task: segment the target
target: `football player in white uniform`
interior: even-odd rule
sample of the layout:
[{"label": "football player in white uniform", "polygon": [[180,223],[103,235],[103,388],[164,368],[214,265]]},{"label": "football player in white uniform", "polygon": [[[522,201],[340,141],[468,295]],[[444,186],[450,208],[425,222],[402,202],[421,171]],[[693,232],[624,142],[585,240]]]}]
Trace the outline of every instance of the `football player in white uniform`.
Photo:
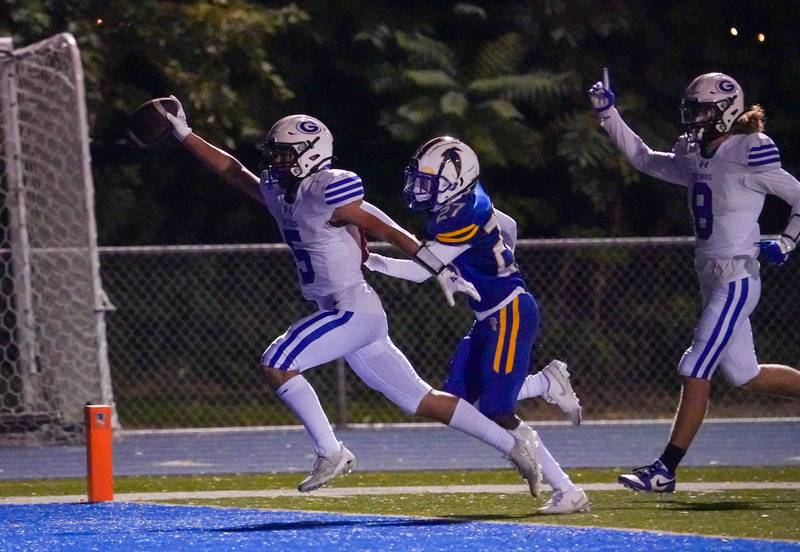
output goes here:
[{"label": "football player in white uniform", "polygon": [[[670,492],[675,489],[676,469],[702,423],[708,404],[711,379],[718,367],[731,384],[746,390],[798,398],[800,394],[800,371],[781,365],[758,365],[749,317],[757,305],[761,289],[758,256],[770,263],[783,264],[800,239],[800,183],[782,168],[779,150],[771,138],[764,133],[764,112],[757,104],[746,111],[742,88],[732,77],[721,73],[706,73],[695,78],[686,89],[681,105],[681,118],[685,134],[678,138],[671,152],[653,151],[626,125],[615,107],[615,98],[604,69],[604,78],[589,90],[589,97],[606,132],[637,170],[687,189],[687,203],[694,222],[695,240],[695,265],[700,283],[702,309],[692,342],[679,363],[678,371],[682,379],[681,398],[669,441],[662,455],[651,464],[619,477],[620,484],[632,489],[653,492]],[[791,204],[792,212],[786,228],[777,240],[761,240],[758,219],[768,193],[776,195]]]},{"label": "football player in white uniform", "polygon": [[294,254],[303,297],[316,303],[319,310],[293,324],[266,349],[259,364],[276,393],[304,425],[313,440],[317,459],[310,475],[298,487],[303,493],[320,487],[340,473],[350,471],[356,462],[353,454],[337,440],[315,392],[301,372],[342,357],[367,385],[381,392],[405,412],[434,419],[473,436],[501,451],[532,485],[542,477],[536,458],[538,437],[532,429],[510,433],[479,413],[472,405],[452,395],[434,390],[418,376],[407,359],[389,338],[386,314],[375,291],[363,280],[361,230],[392,243],[430,270],[442,287],[451,307],[454,292],[461,291],[477,296],[476,290],[442,265],[419,257],[420,242],[373,206],[363,201],[364,189],[360,178],[352,172],[332,168],[333,139],[326,126],[308,115],[294,115],[278,120],[269,131],[264,147],[266,166],[259,178],[229,154],[202,139],[190,130],[182,106],[177,114],[161,113],[171,122],[173,135],[213,172],[266,207],[278,223],[286,243]]}]

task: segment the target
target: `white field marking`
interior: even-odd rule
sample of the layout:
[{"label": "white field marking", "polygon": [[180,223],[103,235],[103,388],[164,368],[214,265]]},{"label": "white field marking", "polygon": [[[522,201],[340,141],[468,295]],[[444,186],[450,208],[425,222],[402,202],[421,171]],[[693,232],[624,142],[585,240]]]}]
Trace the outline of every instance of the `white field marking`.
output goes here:
[{"label": "white field marking", "polygon": [[[279,426],[249,426],[227,427],[189,428],[120,430],[115,433],[125,436],[153,435],[238,433],[288,431],[305,431],[302,425],[281,425]],[[346,429],[368,429],[372,430],[411,429],[424,429],[444,427],[441,423],[428,422],[408,423],[358,423],[348,424]],[[674,422],[672,418],[657,419],[603,420],[583,420],[581,425],[592,426],[647,425],[657,424],[670,425]],[[800,417],[764,417],[762,418],[709,418],[704,420],[704,424],[751,423],[800,422]],[[535,427],[543,426],[562,426],[573,427],[569,420],[550,421],[540,421],[532,420],[528,422]]]},{"label": "white field marking", "polygon": [[[304,497],[337,498],[366,495],[460,494],[528,494],[528,486],[521,484],[500,484],[492,485],[415,486],[322,488],[310,493],[301,493],[295,489],[239,490],[176,492],[121,493],[115,495],[115,501],[124,502],[149,502],[153,501],[207,499]],[[701,492],[778,489],[783,490],[800,490],[800,482],[690,482],[678,484],[678,491]],[[56,495],[52,496],[24,496],[0,498],[0,505],[11,504],[77,503],[86,501],[86,495]],[[587,491],[631,491],[616,483],[588,483],[580,486]],[[544,490],[552,490],[545,485]]]}]

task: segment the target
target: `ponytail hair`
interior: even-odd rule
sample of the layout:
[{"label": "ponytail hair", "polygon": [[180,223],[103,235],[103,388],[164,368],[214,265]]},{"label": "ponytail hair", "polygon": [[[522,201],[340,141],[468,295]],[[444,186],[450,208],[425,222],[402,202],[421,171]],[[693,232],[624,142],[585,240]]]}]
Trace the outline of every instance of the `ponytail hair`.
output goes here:
[{"label": "ponytail hair", "polygon": [[764,109],[758,104],[755,104],[747,111],[740,116],[733,124],[730,132],[733,134],[750,134],[764,131],[766,124],[766,117]]}]

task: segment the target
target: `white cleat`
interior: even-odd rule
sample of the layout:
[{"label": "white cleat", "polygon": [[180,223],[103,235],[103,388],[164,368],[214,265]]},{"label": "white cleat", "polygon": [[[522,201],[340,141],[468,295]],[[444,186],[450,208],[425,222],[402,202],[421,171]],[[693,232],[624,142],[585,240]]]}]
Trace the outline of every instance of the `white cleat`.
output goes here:
[{"label": "white cleat", "polygon": [[590,502],[587,495],[581,488],[573,486],[565,490],[555,490],[543,507],[536,510],[542,514],[567,514],[585,512],[590,511]]},{"label": "white cleat", "polygon": [[510,451],[506,457],[514,466],[523,478],[527,481],[531,495],[535,497],[539,495],[542,485],[542,471],[537,459],[537,452],[540,442],[537,432],[533,430],[530,426],[523,422],[517,428],[508,431],[513,435],[515,442],[514,448]]},{"label": "white cleat", "polygon": [[548,382],[548,388],[543,397],[548,403],[556,404],[567,416],[574,426],[579,426],[582,418],[582,408],[578,398],[574,391],[570,382],[570,375],[567,369],[567,364],[554,358],[542,371]]},{"label": "white cleat", "polygon": [[301,492],[309,492],[324,486],[332,479],[338,475],[350,473],[356,464],[355,456],[340,442],[340,451],[328,457],[318,456],[317,457],[312,470],[309,476],[301,482],[297,489]]}]

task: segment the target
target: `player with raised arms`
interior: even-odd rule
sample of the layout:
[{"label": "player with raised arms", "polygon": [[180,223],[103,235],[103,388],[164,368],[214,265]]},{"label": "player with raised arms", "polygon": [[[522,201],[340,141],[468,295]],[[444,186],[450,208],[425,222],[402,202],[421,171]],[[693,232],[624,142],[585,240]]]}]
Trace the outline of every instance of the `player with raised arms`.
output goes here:
[{"label": "player with raised arms", "polygon": [[355,465],[355,456],[337,439],[313,389],[301,373],[308,369],[343,357],[362,381],[383,394],[405,412],[434,419],[481,440],[505,454],[531,486],[542,476],[536,458],[538,439],[534,430],[512,433],[492,422],[466,401],[434,389],[420,378],[406,358],[389,338],[387,318],[377,294],[364,280],[361,267],[363,259],[360,229],[397,246],[437,279],[452,307],[454,292],[464,292],[477,297],[476,290],[431,257],[420,254],[420,243],[378,209],[364,201],[364,187],[358,174],[332,167],[333,137],[324,124],[309,115],[291,115],[278,120],[269,131],[264,146],[264,168],[258,177],[229,154],[193,134],[179,101],[173,97],[156,101],[155,109],[170,123],[172,134],[196,157],[221,178],[265,206],[277,222],[284,239],[293,252],[303,297],[318,304],[318,311],[294,323],[265,350],[259,364],[276,393],[304,425],[312,439],[317,457],[311,474],[298,485],[301,492],[312,491]]},{"label": "player with raised arms", "polygon": [[[514,431],[521,431],[528,426],[514,414],[518,399],[540,396],[559,405],[578,426],[582,410],[570,384],[566,364],[554,360],[542,372],[528,376],[539,328],[538,306],[519,270],[514,257],[517,232],[515,220],[495,208],[479,181],[480,169],[477,155],[466,143],[449,136],[439,136],[420,146],[406,168],[404,194],[409,208],[428,213],[427,232],[429,239],[418,252],[435,265],[453,265],[457,273],[478,290],[480,297],[472,297],[469,302],[476,319],[470,331],[458,345],[451,361],[443,389],[472,403],[477,402],[481,412],[501,425]],[[538,512],[549,514],[573,513],[589,509],[589,501],[584,491],[573,484],[544,445],[540,444],[537,455],[545,479],[555,490],[549,501]],[[415,282],[424,281],[432,275],[418,263],[371,254],[365,265],[372,270]]]},{"label": "player with raised arms", "polygon": [[[682,380],[681,398],[670,437],[663,454],[654,462],[619,477],[620,484],[632,489],[653,492],[670,492],[675,489],[677,468],[703,421],[709,402],[710,380],[718,368],[731,384],[745,390],[800,398],[800,371],[781,365],[758,365],[749,317],[756,307],[761,291],[759,252],[767,263],[784,264],[800,239],[800,182],[782,168],[779,149],[771,138],[764,133],[764,111],[756,104],[746,111],[742,87],[731,77],[717,72],[700,75],[688,85],[681,103],[681,122],[685,133],[675,142],[671,152],[652,151],[626,124],[615,107],[616,99],[609,84],[608,73],[605,69],[603,79],[590,87],[589,97],[604,129],[634,167],[645,174],[686,188],[688,207],[694,222],[695,242],[695,267],[700,283],[702,308],[691,345],[680,360],[678,370]],[[761,240],[758,219],[768,193],[776,195],[791,205],[791,216],[779,239]]]}]

